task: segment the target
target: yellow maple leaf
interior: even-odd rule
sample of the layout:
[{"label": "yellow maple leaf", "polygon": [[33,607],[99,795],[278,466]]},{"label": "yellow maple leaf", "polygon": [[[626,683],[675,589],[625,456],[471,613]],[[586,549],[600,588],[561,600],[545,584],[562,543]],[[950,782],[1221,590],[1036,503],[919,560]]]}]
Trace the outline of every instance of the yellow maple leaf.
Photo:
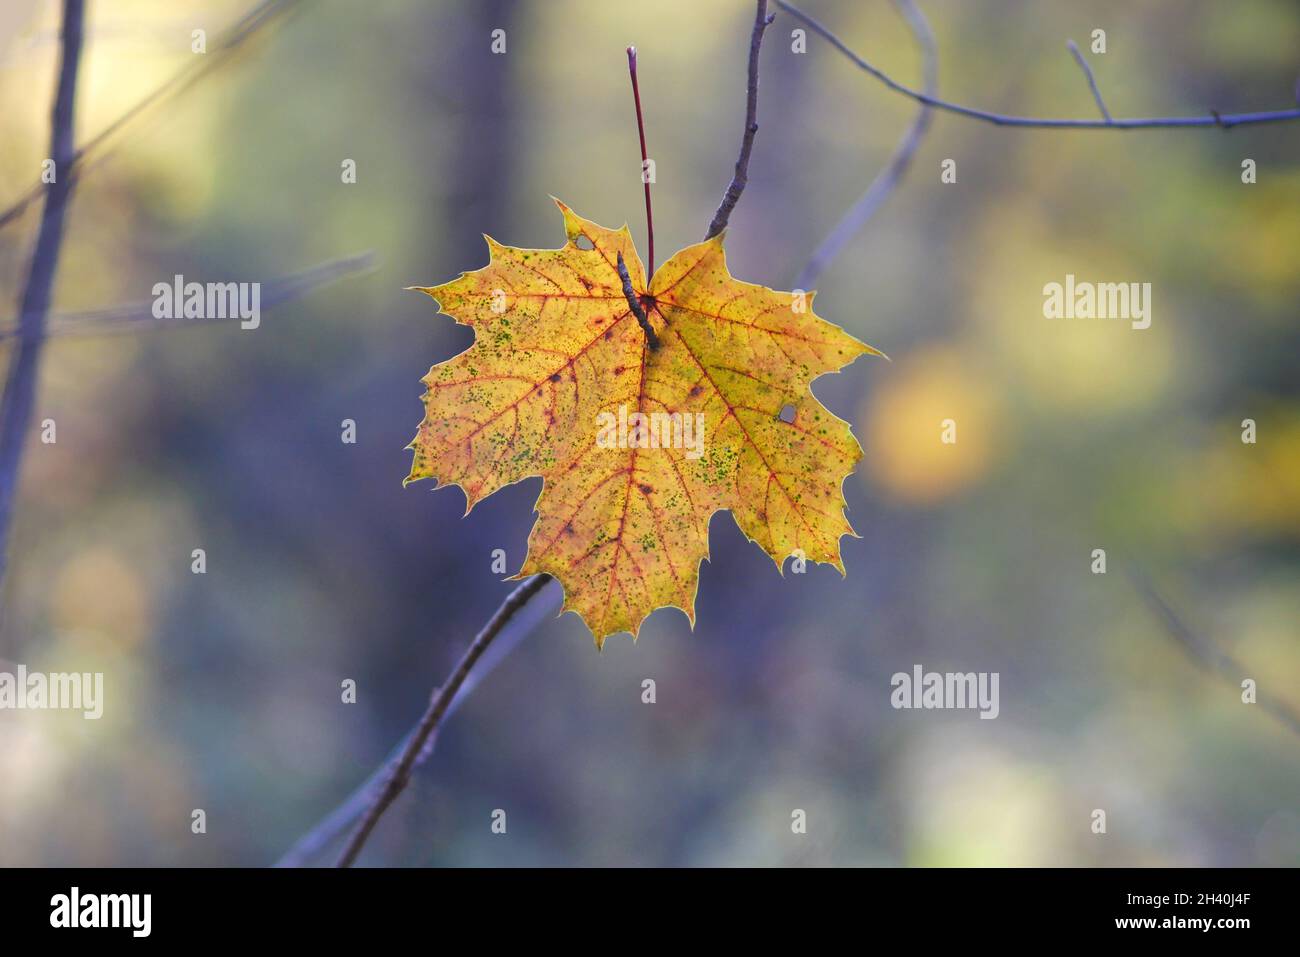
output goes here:
[{"label": "yellow maple leaf", "polygon": [[[721,235],[681,250],[657,270],[648,286],[628,228],[609,230],[581,218],[560,201],[568,242],[558,250],[528,250],[488,241],[490,264],[441,286],[416,288],[437,300],[442,311],[476,331],[473,346],[430,370],[409,482],[429,478],[464,489],[468,510],[498,488],[536,475],[545,480],[520,577],[547,572],[565,587],[565,609],[579,613],[600,646],[610,634],[636,631],[656,607],[678,606],[694,624],[699,565],[708,555],[708,523],[715,510],[730,509],[741,530],[781,565],[792,554],[844,570],[838,542],[853,531],[844,515],[843,481],[863,454],[847,423],[827,411],[809,390],[814,377],[840,369],[861,354],[881,354],[811,312],[812,298],[737,281],[727,270]],[[618,268],[624,263],[633,296],[629,298]]]}]

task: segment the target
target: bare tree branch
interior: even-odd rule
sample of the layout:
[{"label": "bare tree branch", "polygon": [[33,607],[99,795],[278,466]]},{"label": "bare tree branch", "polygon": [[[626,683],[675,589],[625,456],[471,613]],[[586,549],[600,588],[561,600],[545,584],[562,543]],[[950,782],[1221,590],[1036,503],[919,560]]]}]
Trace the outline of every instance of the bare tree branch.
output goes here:
[{"label": "bare tree branch", "polygon": [[[158,319],[153,314],[153,302],[147,301],[79,313],[50,316],[43,338],[54,338],[128,334],[166,329],[204,329],[217,319],[194,320]],[[266,310],[297,300],[319,287],[369,270],[374,264],[374,254],[367,252],[326,262],[306,270],[261,282],[260,308]],[[19,325],[11,322],[7,327],[0,327],[0,343],[20,338],[23,334]]]},{"label": "bare tree branch", "polygon": [[1095,101],[1103,117],[1109,125],[1113,120],[1104,102],[1091,67],[1075,42],[1071,39],[1067,41],[1067,47],[1084,73]]},{"label": "bare tree branch", "polygon": [[59,260],[66,211],[73,184],[70,169],[75,150],[74,135],[75,99],[84,25],[84,0],[64,0],[61,35],[62,41],[60,69],[52,113],[50,156],[54,163],[54,181],[49,184],[38,235],[19,310],[20,340],[12,355],[0,410],[0,585],[4,579],[8,541],[25,442],[34,407],[40,359],[53,284]]},{"label": "bare tree branch", "polygon": [[759,54],[764,31],[775,17],[767,13],[767,0],[757,0],[755,21],[752,33],[748,65],[746,121],[739,155],[733,177],[727,188],[705,236],[705,241],[718,234],[727,226],[730,216],[747,184],[749,160],[758,126],[757,119],[757,105],[759,74]]},{"label": "bare tree branch", "polygon": [[[212,43],[210,51],[203,56],[190,58],[187,65],[142,99],[75,151],[66,171],[69,185],[91,165],[92,159],[97,162],[108,155],[108,147],[115,136],[137,119],[191,87],[199,80],[230,60],[248,38],[297,5],[300,0],[263,0]],[[17,219],[43,191],[43,185],[37,182],[23,194],[0,215],[0,230]],[[65,177],[65,170],[60,166],[59,177]]]},{"label": "bare tree branch", "polygon": [[435,733],[475,663],[512,617],[552,580],[548,573],[529,577],[511,593],[472,642],[444,684],[434,692],[430,704],[395,763],[390,764],[385,784],[369,806],[337,862],[336,867],[348,867],[353,864],[382,815],[405,788],[431,737]]},{"label": "bare tree branch", "polygon": [[854,52],[828,28],[786,0],[775,0],[778,6],[798,19],[829,42],[858,66],[890,89],[925,105],[949,112],[1001,126],[1029,128],[1116,129],[1210,127],[1229,128],[1239,126],[1296,120],[1300,118],[1300,108],[1233,114],[1221,114],[1212,110],[1209,116],[1097,120],[1035,118],[1000,114],[956,104],[912,89],[898,82]]},{"label": "bare tree branch", "polygon": [[[1140,595],[1159,616],[1177,647],[1198,667],[1208,673],[1219,677],[1238,689],[1248,673],[1246,668],[1208,640],[1193,632],[1154,589],[1144,574],[1137,569],[1129,569],[1129,578]],[[1257,703],[1260,709],[1270,714],[1295,734],[1300,735],[1300,714],[1282,699],[1267,696],[1258,699]]]},{"label": "bare tree branch", "polygon": [[[360,786],[277,861],[276,867],[289,868],[306,866],[318,857],[350,827],[375,801],[386,782],[391,767],[397,763],[418,729],[413,729],[394,747],[386,760]],[[496,638],[454,696],[443,720],[444,724],[483,680],[543,621],[548,613],[557,610],[561,603],[561,591],[557,584],[528,604],[526,615],[521,611],[515,615]],[[422,766],[432,755],[437,738],[436,730],[418,754],[414,767]]]},{"label": "bare tree branch", "polygon": [[[931,107],[922,104],[895,150],[889,162],[814,252],[794,282],[794,288],[808,290],[852,238],[857,235],[902,180],[930,125]],[[895,0],[896,7],[910,28],[921,52],[926,96],[933,96],[937,91],[937,57],[933,36],[926,18],[911,0]]]}]

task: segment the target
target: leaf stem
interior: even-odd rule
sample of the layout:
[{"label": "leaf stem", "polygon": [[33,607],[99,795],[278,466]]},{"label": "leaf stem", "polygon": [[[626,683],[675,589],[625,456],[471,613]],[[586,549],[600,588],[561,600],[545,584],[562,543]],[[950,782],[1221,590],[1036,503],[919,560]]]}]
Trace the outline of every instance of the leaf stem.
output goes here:
[{"label": "leaf stem", "polygon": [[653,221],[648,164],[648,157],[641,102],[639,92],[637,69],[637,52],[635,46],[629,46],[627,50],[628,66],[634,98],[642,161],[642,178],[644,190],[647,223],[648,245],[648,268],[646,276],[647,286],[655,270],[655,259]]}]

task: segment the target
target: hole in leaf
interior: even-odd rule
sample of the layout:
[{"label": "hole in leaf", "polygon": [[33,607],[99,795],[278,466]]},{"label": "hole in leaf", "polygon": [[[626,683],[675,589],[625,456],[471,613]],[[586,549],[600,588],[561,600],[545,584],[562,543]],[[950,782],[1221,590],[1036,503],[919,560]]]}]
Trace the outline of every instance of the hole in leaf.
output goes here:
[{"label": "hole in leaf", "polygon": [[594,249],[594,244],[586,235],[581,235],[575,240],[575,244],[579,249],[586,250],[590,250]]},{"label": "hole in leaf", "polygon": [[786,404],[781,410],[779,416],[780,420],[788,424],[794,422],[796,412],[795,407],[791,404]]}]

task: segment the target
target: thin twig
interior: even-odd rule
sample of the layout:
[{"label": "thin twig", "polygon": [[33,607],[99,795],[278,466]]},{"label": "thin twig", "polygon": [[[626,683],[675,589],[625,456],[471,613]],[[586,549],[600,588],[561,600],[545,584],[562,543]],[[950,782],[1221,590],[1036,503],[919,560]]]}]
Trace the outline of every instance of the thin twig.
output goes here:
[{"label": "thin twig", "polygon": [[1067,41],[1067,47],[1084,73],[1095,101],[1101,113],[1107,124],[1113,123],[1113,119],[1106,106],[1101,94],[1092,69],[1090,65],[1073,39]]},{"label": "thin twig", "polygon": [[20,342],[12,355],[0,410],[0,585],[4,578],[8,541],[24,446],[33,411],[46,322],[61,246],[64,221],[72,186],[69,168],[75,151],[74,134],[75,99],[84,23],[84,0],[65,0],[62,18],[62,48],[58,82],[53,106],[50,156],[54,163],[54,181],[49,184],[36,244],[19,309]]},{"label": "thin twig", "polygon": [[[793,288],[807,291],[852,238],[857,235],[895,189],[905,174],[930,125],[932,108],[923,104],[919,109],[885,168],[879,173],[866,190],[816,249],[796,279]],[[922,55],[925,92],[928,97],[937,93],[937,56],[933,36],[926,18],[911,0],[895,0],[896,7],[910,28]]]},{"label": "thin twig", "polygon": [[657,335],[648,320],[647,312],[636,294],[629,275],[623,255],[620,251],[617,256],[617,270],[621,280],[624,293],[630,308],[644,332],[651,350],[656,350],[660,347]]},{"label": "thin twig", "polygon": [[1235,114],[1219,114],[1212,111],[1210,116],[1106,120],[1054,119],[1006,115],[959,105],[914,90],[898,82],[854,52],[828,28],[786,0],[775,0],[778,6],[798,19],[829,42],[860,68],[873,76],[891,90],[934,108],[1001,126],[1031,128],[1112,129],[1210,127],[1229,127],[1295,120],[1300,119],[1300,108]]},{"label": "thin twig", "polygon": [[[160,319],[154,316],[152,300],[79,313],[50,316],[43,339],[124,334],[167,329],[192,329],[205,328],[221,319],[190,320]],[[326,262],[303,271],[261,282],[259,304],[263,311],[297,300],[319,287],[343,278],[367,271],[374,265],[374,254],[367,252]],[[0,326],[0,342],[21,338],[22,332],[16,323]],[[236,321],[238,317],[231,315],[228,321]]]},{"label": "thin twig", "polygon": [[758,126],[757,119],[757,106],[759,75],[759,54],[764,32],[775,16],[767,14],[767,0],[757,0],[755,21],[752,33],[748,64],[746,121],[739,155],[733,177],[727,188],[705,236],[705,240],[712,238],[727,226],[730,216],[747,184],[749,160]]},{"label": "thin twig", "polygon": [[[108,155],[107,146],[113,138],[141,116],[194,85],[197,81],[228,61],[250,36],[294,7],[300,0],[263,0],[211,43],[209,51],[201,56],[191,56],[184,67],[134,105],[76,150],[66,172],[69,181],[85,172],[92,160],[101,160]],[[43,185],[37,182],[0,214],[0,229],[17,219],[44,190]],[[66,175],[60,166],[59,177]]]},{"label": "thin twig", "polygon": [[[397,762],[417,729],[413,729],[394,747],[385,761],[339,805],[298,841],[275,863],[277,868],[294,868],[308,865],[344,834],[375,800],[385,782],[389,766]],[[506,625],[476,665],[460,688],[443,718],[443,724],[450,720],[458,708],[473,692],[546,616],[560,606],[562,593],[556,584],[529,603],[526,614],[521,611]],[[420,751],[415,764],[416,769],[424,764],[432,754],[438,735],[434,732]]]},{"label": "thin twig", "polygon": [[510,594],[474,639],[448,678],[434,694],[428,707],[392,769],[383,788],[365,813],[337,862],[336,867],[348,867],[353,864],[381,816],[405,788],[430,736],[434,734],[473,666],[496,636],[515,614],[551,580],[551,576],[545,573],[529,577]]},{"label": "thin twig", "polygon": [[[1137,569],[1128,569],[1129,578],[1138,592],[1157,613],[1162,620],[1170,636],[1191,661],[1204,671],[1217,676],[1237,687],[1247,673],[1241,664],[1207,640],[1192,632],[1153,588],[1144,574]],[[1295,734],[1300,735],[1300,714],[1285,702],[1275,696],[1256,699],[1260,709],[1272,715]]]}]

